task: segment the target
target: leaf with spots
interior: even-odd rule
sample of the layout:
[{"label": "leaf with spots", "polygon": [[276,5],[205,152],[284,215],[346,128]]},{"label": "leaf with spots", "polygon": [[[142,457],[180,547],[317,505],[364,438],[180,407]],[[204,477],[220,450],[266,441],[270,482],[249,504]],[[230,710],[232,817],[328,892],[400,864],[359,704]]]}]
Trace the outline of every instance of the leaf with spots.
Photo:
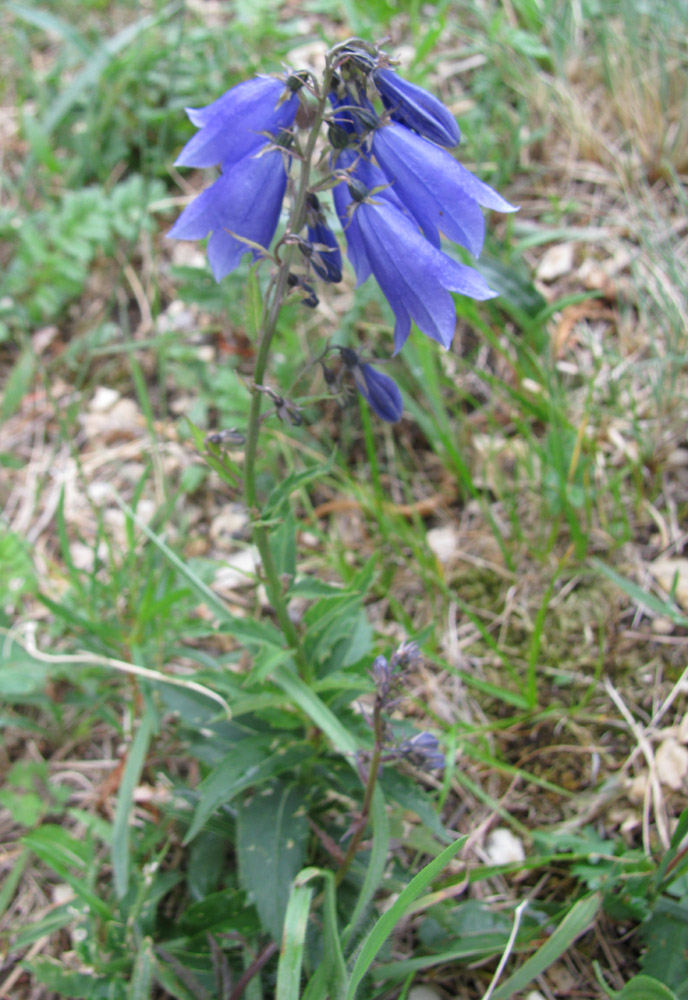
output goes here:
[{"label": "leaf with spots", "polygon": [[305,805],[305,791],[301,786],[275,781],[257,791],[251,798],[244,801],[237,814],[237,841],[240,883],[257,909],[263,928],[279,942],[293,878],[303,866],[309,834]]}]

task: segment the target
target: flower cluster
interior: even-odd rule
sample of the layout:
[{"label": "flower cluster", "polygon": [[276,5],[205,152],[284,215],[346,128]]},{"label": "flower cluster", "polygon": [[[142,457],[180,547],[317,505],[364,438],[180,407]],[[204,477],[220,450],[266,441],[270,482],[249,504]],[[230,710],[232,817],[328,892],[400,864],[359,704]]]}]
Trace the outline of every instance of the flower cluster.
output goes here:
[{"label": "flower cluster", "polygon": [[[332,186],[334,205],[346,238],[348,254],[359,284],[373,274],[395,315],[394,354],[401,349],[409,335],[412,321],[428,336],[448,349],[453,339],[456,317],[452,291],[481,301],[495,295],[479,272],[441,250],[441,233],[476,257],[482,249],[485,227],[482,207],[510,213],[515,208],[461,165],[448,150],[460,143],[460,130],[448,109],[435,96],[399,76],[382,53],[356,41],[337,46],[329,55],[323,88],[306,72],[291,73],[282,78],[262,76],[236,86],[206,108],[186,110],[198,131],[181,152],[178,165],[221,168],[219,177],[186,208],[168,235],[182,240],[209,237],[208,256],[217,281],[236,268],[245,252],[252,251],[255,258],[266,255],[276,232],[293,162],[303,159],[297,133],[313,121],[313,101],[318,102],[318,124],[324,118],[328,125],[330,174],[317,185],[318,192]],[[297,243],[305,263],[305,274],[289,273],[286,286],[299,292],[306,306],[318,305],[310,274],[328,282],[339,282],[342,275],[341,252],[315,190],[310,188],[293,213],[281,242]],[[381,419],[395,422],[402,414],[401,394],[393,381],[350,352],[341,356],[362,395]],[[325,99],[332,110],[325,115]]]},{"label": "flower cluster", "polygon": [[398,743],[394,740],[391,730],[383,713],[389,710],[397,704],[397,696],[404,672],[412,669],[417,666],[421,659],[419,649],[415,643],[402,643],[389,660],[383,655],[377,656],[373,662],[370,672],[375,685],[375,702],[373,716],[373,722],[379,742],[384,750],[380,760],[387,762],[402,759],[422,770],[442,770],[445,765],[444,755],[440,749],[437,737],[426,731],[417,733],[413,736]]},{"label": "flower cluster", "polygon": [[[395,354],[400,350],[409,335],[412,319],[424,333],[448,349],[453,338],[456,318],[450,291],[481,300],[495,295],[478,271],[453,259],[440,249],[440,232],[478,257],[483,245],[485,226],[481,206],[507,212],[515,210],[498,193],[472,175],[446,149],[459,144],[460,131],[449,111],[429,92],[404,80],[393,70],[358,54],[342,67],[330,95],[336,130],[336,167],[343,179],[334,190],[335,205],[347,238],[348,252],[360,285],[372,272],[395,314]],[[370,95],[379,97],[386,113],[377,116]]]}]

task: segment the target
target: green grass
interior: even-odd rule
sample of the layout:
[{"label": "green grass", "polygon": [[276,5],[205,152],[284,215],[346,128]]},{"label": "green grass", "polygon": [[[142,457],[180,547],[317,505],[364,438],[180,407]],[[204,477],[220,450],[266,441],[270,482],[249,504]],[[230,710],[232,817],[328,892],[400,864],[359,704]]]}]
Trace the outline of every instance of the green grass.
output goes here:
[{"label": "green grass", "polygon": [[[494,997],[527,987],[538,974],[556,997],[556,964],[562,955],[591,995],[603,997],[602,980],[626,997],[639,970],[654,978],[655,996],[688,997],[682,945],[687,907],[681,795],[660,782],[643,829],[643,810],[623,782],[648,773],[633,733],[600,682],[608,675],[654,754],[685,708],[679,691],[687,608],[654,585],[646,567],[659,555],[680,556],[685,516],[686,327],[686,23],[678,3],[610,0],[594,3],[313,3],[296,9],[265,0],[216,9],[197,4],[13,3],[0,9],[2,175],[0,179],[0,500],[1,869],[0,992],[13,997],[226,998],[246,974],[248,997],[367,995],[429,981],[451,994],[482,998],[502,957],[509,956]],[[301,427],[265,420],[259,487],[275,529],[273,549],[308,656],[312,685],[298,679],[247,559],[243,575],[223,587],[218,573],[251,550],[241,491],[241,443],[209,448],[206,433],[246,428],[256,320],[245,300],[247,269],[215,285],[199,248],[164,240],[181,202],[203,179],[170,167],[191,130],[182,108],[203,105],[251,73],[276,71],[294,48],[353,32],[399,47],[408,77],[439,92],[461,119],[461,159],[522,208],[517,216],[491,220],[482,269],[501,296],[484,305],[457,299],[458,338],[447,354],[416,333],[388,368],[403,390],[406,419],[390,430],[355,401],[329,399],[316,359],[329,339],[384,356],[392,344],[392,313],[370,282],[354,293],[352,275],[313,314],[291,301],[281,315],[270,384],[294,393],[305,418]],[[331,877],[362,798],[361,775],[371,750],[369,664],[405,639],[419,640],[425,661],[409,672],[390,724],[397,742],[427,728],[439,735],[449,761],[444,774],[412,775],[387,763],[361,852],[336,889]],[[551,284],[538,280],[538,265],[549,246],[571,242],[575,265]],[[486,837],[496,827],[508,827],[525,845],[523,861],[491,856]],[[319,926],[327,948],[341,941],[335,972],[320,964]],[[449,843],[466,834],[471,847],[451,863]],[[285,913],[289,935],[282,959],[274,953]],[[614,951],[614,966],[591,930],[594,923]],[[109,411],[96,394],[101,386],[117,391]],[[386,936],[403,910],[405,934]]]}]

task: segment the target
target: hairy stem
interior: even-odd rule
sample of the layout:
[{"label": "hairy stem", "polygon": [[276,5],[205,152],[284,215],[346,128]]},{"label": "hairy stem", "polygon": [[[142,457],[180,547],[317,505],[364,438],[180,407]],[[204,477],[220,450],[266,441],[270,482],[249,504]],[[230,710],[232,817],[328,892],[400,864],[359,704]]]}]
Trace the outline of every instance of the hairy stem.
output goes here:
[{"label": "hairy stem", "polygon": [[[260,554],[268,597],[286,640],[293,651],[301,676],[309,681],[311,672],[300,647],[298,633],[288,614],[287,605],[270,546],[269,528],[260,522],[261,514],[258,499],[256,476],[256,460],[261,418],[262,394],[256,386],[261,385],[267,369],[271,346],[285,294],[291,265],[296,249],[294,245],[286,244],[279,270],[270,285],[264,306],[262,327],[253,378],[254,384],[248,422],[244,466],[244,496],[253,522],[253,538]],[[311,163],[318,135],[324,116],[331,72],[328,67],[301,163],[301,169],[287,231],[297,234],[304,225],[306,202],[309,187]]]}]

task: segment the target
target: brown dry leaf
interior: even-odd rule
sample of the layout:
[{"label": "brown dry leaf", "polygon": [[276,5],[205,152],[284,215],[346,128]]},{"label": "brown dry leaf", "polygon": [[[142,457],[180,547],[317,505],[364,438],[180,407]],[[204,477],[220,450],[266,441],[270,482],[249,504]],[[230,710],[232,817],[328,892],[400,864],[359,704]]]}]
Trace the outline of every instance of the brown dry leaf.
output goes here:
[{"label": "brown dry leaf", "polygon": [[578,323],[584,320],[606,320],[612,322],[616,320],[615,312],[599,300],[593,300],[580,303],[575,303],[563,309],[552,338],[553,354],[556,359],[561,358]]}]

